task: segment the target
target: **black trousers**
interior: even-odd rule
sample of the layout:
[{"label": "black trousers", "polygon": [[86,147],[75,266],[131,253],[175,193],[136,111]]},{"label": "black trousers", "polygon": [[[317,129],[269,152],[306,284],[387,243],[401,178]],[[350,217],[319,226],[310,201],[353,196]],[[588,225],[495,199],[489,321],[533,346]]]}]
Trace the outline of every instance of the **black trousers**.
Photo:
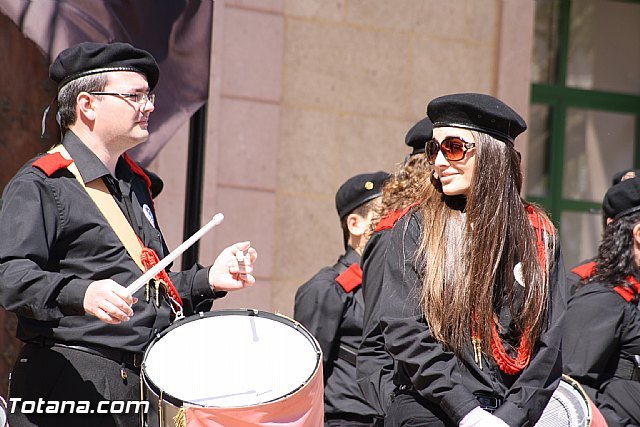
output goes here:
[{"label": "black trousers", "polygon": [[446,427],[457,427],[440,408],[432,404],[415,392],[409,391],[397,391],[393,397],[385,418],[384,427],[423,427],[427,426]]},{"label": "black trousers", "polygon": [[[126,380],[122,378],[121,365],[114,361],[77,350],[55,346],[51,347],[28,344],[23,347],[11,375],[8,406],[9,422],[12,427],[34,426],[107,427],[134,427],[140,425],[140,415],[130,408],[129,412],[121,405],[108,406],[115,401],[140,401],[140,376],[136,370],[125,368]],[[118,413],[111,414],[97,413],[99,409]],[[71,404],[64,404],[60,402],[73,402],[75,410],[71,410]],[[61,412],[62,407],[66,413],[52,413]]]}]

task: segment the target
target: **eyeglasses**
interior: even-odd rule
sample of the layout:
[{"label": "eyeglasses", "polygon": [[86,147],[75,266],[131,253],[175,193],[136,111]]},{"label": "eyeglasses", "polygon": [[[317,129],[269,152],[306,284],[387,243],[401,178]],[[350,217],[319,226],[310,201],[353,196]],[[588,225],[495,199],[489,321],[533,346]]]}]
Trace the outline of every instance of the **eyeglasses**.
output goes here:
[{"label": "eyeglasses", "polygon": [[452,136],[445,138],[440,144],[437,140],[433,139],[427,142],[425,149],[428,163],[432,165],[434,164],[439,151],[441,151],[447,161],[458,161],[463,159],[469,149],[475,147],[475,143],[468,142],[459,137],[454,137]]},{"label": "eyeglasses", "polygon": [[105,92],[88,92],[89,94],[94,95],[104,95],[119,96],[125,98],[129,98],[133,99],[136,103],[144,105],[149,102],[153,105],[155,101],[155,94],[145,93],[146,92],[127,93]]}]

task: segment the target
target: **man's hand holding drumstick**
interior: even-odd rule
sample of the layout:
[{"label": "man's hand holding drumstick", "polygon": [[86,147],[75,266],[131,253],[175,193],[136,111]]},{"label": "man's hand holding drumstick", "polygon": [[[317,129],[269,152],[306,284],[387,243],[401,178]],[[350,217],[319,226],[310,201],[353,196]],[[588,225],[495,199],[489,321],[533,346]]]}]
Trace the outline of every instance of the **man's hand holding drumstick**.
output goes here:
[{"label": "man's hand holding drumstick", "polygon": [[[162,269],[210,230],[221,222],[223,218],[222,214],[217,214],[211,221],[163,259],[155,266],[126,288],[110,279],[100,280],[91,283],[85,293],[83,304],[86,314],[92,315],[109,324],[118,324],[129,319],[133,314],[132,305],[138,300],[132,295],[156,274],[152,270]],[[234,244],[224,249],[218,256],[209,270],[208,275],[209,284],[213,291],[235,291],[252,285],[256,282],[253,274],[253,264],[257,258],[257,251],[251,246],[249,241]]]},{"label": "man's hand holding drumstick", "polygon": [[250,246],[250,241],[235,244],[224,249],[216,259],[214,263],[210,268],[208,277],[210,285],[214,291],[232,291],[245,288],[254,284],[256,280],[252,274],[253,270],[253,264],[257,258],[257,253],[255,249]]}]

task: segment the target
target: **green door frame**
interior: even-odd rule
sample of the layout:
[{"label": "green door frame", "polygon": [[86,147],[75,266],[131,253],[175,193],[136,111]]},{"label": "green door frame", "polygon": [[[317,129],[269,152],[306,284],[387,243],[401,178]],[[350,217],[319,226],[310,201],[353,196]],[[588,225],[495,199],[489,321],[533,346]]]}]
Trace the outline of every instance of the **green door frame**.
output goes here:
[{"label": "green door frame", "polygon": [[548,210],[560,230],[562,226],[560,219],[563,211],[584,212],[592,212],[601,208],[600,204],[590,201],[571,200],[563,198],[563,174],[565,139],[566,116],[568,108],[574,108],[632,114],[636,114],[633,156],[633,163],[635,168],[640,168],[640,96],[593,90],[587,90],[566,87],[566,80],[568,64],[571,0],[559,0],[558,39],[558,50],[556,67],[555,84],[545,84],[533,83],[531,87],[531,103],[550,107],[549,126],[549,144],[547,164],[549,165],[549,188],[545,191],[546,196],[527,196],[528,200],[542,205]]}]

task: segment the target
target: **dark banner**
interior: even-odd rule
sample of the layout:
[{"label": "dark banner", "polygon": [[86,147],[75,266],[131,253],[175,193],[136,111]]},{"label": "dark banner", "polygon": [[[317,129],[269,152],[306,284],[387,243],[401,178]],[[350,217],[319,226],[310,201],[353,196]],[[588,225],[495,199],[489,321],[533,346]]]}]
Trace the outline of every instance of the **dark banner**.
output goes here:
[{"label": "dark banner", "polygon": [[[11,19],[27,38],[31,39],[41,48],[49,62],[63,49],[82,41],[111,42],[127,42],[152,53],[158,62],[161,70],[160,79],[156,90],[156,109],[151,118],[149,127],[151,136],[148,142],[132,150],[131,155],[143,164],[149,163],[173,135],[208,98],[209,72],[213,0],[0,0],[0,11]],[[15,64],[15,69],[20,69],[19,64]]]}]

